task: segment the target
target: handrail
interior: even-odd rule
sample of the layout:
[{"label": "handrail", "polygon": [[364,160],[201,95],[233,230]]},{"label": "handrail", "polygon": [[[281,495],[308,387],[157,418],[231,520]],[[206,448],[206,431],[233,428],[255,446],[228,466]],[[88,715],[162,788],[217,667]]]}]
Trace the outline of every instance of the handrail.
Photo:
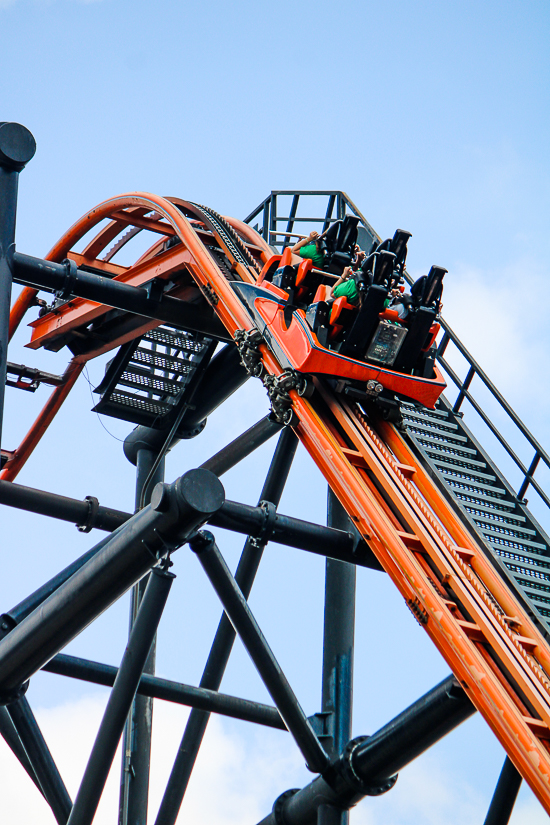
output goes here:
[{"label": "handrail", "polygon": [[[523,500],[527,489],[532,486],[546,506],[550,508],[550,499],[535,479],[534,475],[541,463],[550,469],[550,455],[533,435],[460,340],[447,322],[442,317],[440,321],[444,334],[437,351],[437,360],[459,391],[453,406],[453,412],[458,414],[464,400],[468,401],[477,414],[503,447],[523,475],[522,481],[517,494],[518,500]],[[277,222],[286,220],[293,226],[294,222],[323,221],[332,219],[332,210],[335,200],[338,205],[337,212],[340,219],[347,208],[360,219],[361,224],[374,239],[381,241],[380,237],[346,193],[338,190],[273,190],[245,220],[248,224],[263,212],[263,226],[261,233],[272,246],[284,246],[285,242],[278,242],[273,239],[273,231],[277,229]],[[516,454],[504,436],[483,410],[470,391],[470,386],[476,375],[516,428],[534,450],[534,455],[528,467]],[[299,198],[310,196],[320,197],[328,196],[330,205],[325,216],[317,218],[305,218],[297,215]],[[467,363],[467,371],[465,379],[461,380],[443,357],[449,341],[454,344]],[[289,196],[293,198],[289,216],[279,217],[277,213],[277,196]],[[410,286],[414,281],[406,271],[405,276]]]}]

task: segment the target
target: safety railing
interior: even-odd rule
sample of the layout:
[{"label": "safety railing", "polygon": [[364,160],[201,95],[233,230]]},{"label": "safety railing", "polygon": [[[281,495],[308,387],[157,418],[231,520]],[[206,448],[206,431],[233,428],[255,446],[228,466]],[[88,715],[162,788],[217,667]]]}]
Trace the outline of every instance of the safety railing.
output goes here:
[{"label": "safety railing", "polygon": [[[550,456],[530,431],[466,348],[445,320],[441,318],[441,325],[444,333],[437,351],[437,359],[448,378],[456,386],[458,393],[453,405],[453,412],[460,413],[464,401],[468,402],[504,450],[520,473],[521,479],[517,492],[518,499],[523,500],[529,487],[535,490],[543,503],[550,509],[550,498],[535,477],[535,472],[545,466],[550,472]],[[381,239],[357,207],[344,191],[328,190],[274,190],[245,219],[246,223],[253,225],[270,245],[280,250],[289,244],[292,237],[299,237],[296,226],[322,224],[321,231],[325,231],[333,220],[341,219],[347,214],[356,215],[360,220],[359,243],[368,252],[373,241]],[[475,398],[471,387],[474,377],[478,379],[498,405],[516,434],[520,434],[527,443],[531,460],[524,461],[501,430],[494,422],[484,409],[482,403]],[[449,343],[453,344],[466,362],[466,375],[462,380],[445,357]],[[309,212],[318,214],[302,214],[299,207],[305,203],[310,206]],[[289,207],[279,215],[281,203]],[[319,208],[322,199],[326,199],[326,208]],[[409,285],[413,282],[411,276],[405,273]]]}]

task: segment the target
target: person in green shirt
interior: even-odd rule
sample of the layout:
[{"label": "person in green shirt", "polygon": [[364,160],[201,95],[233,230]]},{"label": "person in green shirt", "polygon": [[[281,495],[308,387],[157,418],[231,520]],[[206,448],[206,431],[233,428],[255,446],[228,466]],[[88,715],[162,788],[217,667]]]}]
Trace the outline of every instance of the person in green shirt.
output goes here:
[{"label": "person in green shirt", "polygon": [[304,259],[311,259],[315,268],[322,269],[325,255],[320,248],[319,242],[321,238],[316,231],[312,231],[307,238],[302,239],[292,247],[291,252],[299,256]]},{"label": "person in green shirt", "polygon": [[353,271],[351,267],[346,267],[341,275],[331,289],[331,297],[335,299],[340,297],[345,296],[348,302],[355,306],[359,305],[359,293]]}]

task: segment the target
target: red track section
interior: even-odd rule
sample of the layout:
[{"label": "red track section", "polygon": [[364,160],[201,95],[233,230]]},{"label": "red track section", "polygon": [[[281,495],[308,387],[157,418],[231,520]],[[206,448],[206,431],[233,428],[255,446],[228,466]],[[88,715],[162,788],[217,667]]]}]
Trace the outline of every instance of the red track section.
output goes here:
[{"label": "red track section", "polygon": [[[550,809],[550,647],[476,542],[397,431],[386,423],[368,421],[357,406],[342,399],[320,380],[315,379],[316,391],[308,401],[291,391],[298,436],[411,609],[548,813]],[[185,299],[187,286],[178,285],[178,273],[189,274],[230,334],[252,327],[252,321],[207,245],[214,243],[225,253],[235,277],[254,284],[263,261],[272,252],[259,235],[239,221],[228,219],[249,250],[250,266],[235,257],[223,238],[186,202],[139,193],[106,200],[76,223],[50,252],[49,260],[59,261],[66,257],[134,286],[158,277],[176,281],[171,294]],[[76,298],[32,324],[31,348],[53,344],[59,336],[80,328],[109,311],[107,307]],[[84,361],[105,350],[100,347],[72,361],[64,384],[54,392],[41,417],[4,469],[2,478],[13,480],[72,386]],[[100,254],[127,227],[147,229],[159,237],[150,250],[131,267],[117,267]],[[11,312],[14,329],[35,297],[35,290],[24,290]],[[108,222],[79,256],[72,249],[85,233],[106,218]],[[282,367],[264,344],[259,345],[265,372],[279,376]],[[182,243],[162,250],[162,244],[176,233]],[[118,346],[125,339],[119,338],[109,346]],[[144,329],[156,324],[144,319]]]}]

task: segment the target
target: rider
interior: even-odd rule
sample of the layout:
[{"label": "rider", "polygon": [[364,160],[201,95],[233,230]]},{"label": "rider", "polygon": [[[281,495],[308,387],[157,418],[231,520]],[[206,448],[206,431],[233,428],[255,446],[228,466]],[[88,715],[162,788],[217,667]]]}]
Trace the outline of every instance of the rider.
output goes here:
[{"label": "rider", "polygon": [[318,232],[312,231],[307,238],[303,238],[296,243],[291,249],[292,253],[297,255],[304,259],[311,259],[315,268],[322,270],[325,254],[321,248],[320,243],[321,239]]},{"label": "rider", "polygon": [[360,267],[366,255],[356,244],[355,251],[355,260],[352,266],[346,267],[342,274],[334,284],[331,290],[331,298],[335,299],[345,295],[348,302],[356,307],[360,302],[360,296],[355,275],[356,272]]}]

